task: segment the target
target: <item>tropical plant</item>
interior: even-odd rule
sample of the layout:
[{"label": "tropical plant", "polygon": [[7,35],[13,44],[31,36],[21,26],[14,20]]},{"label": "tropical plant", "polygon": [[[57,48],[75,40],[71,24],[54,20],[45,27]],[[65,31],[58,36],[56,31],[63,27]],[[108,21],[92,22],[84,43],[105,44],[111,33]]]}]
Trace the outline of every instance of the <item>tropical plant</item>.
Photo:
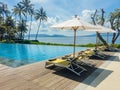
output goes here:
[{"label": "tropical plant", "polygon": [[7,16],[5,21],[4,25],[6,29],[6,35],[7,39],[9,39],[10,40],[15,38],[15,28],[14,30],[15,26],[15,22],[12,18],[11,16]]},{"label": "tropical plant", "polygon": [[1,2],[0,3],[0,13],[2,16],[4,21],[6,16],[7,17],[10,13],[10,12],[7,7],[7,4],[5,4]]},{"label": "tropical plant", "polygon": [[33,8],[33,3],[32,5],[30,0],[21,0],[23,1],[19,3],[22,5],[22,6],[25,12],[26,21],[27,23],[27,16],[28,18],[27,14],[28,15],[30,10]]},{"label": "tropical plant", "polygon": [[2,25],[0,25],[0,41],[2,41],[5,33],[6,32],[6,28]]},{"label": "tropical plant", "polygon": [[18,32],[20,32],[19,35],[19,39],[24,39],[24,33],[28,32],[27,31],[26,21],[22,19],[23,20],[19,21],[17,29],[18,29]]},{"label": "tropical plant", "polygon": [[30,39],[31,28],[33,19],[34,12],[34,8],[31,8],[29,11],[30,16],[31,20],[29,27],[28,40]]},{"label": "tropical plant", "polygon": [[22,20],[22,15],[26,16],[25,15],[25,11],[23,10],[23,6],[19,3],[15,6],[14,6],[13,10],[13,14],[16,15],[18,15],[20,20]]},{"label": "tropical plant", "polygon": [[36,41],[37,39],[40,27],[42,21],[47,21],[47,18],[46,13],[43,9],[43,7],[39,8],[41,9],[36,10],[35,17],[36,20],[39,20],[38,28],[35,39]]}]

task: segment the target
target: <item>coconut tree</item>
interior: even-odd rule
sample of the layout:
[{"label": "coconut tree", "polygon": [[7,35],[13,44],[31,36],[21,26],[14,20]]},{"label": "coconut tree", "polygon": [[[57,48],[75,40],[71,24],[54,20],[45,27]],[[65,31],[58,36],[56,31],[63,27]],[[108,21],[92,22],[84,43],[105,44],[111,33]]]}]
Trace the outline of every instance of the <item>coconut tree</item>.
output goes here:
[{"label": "coconut tree", "polygon": [[4,21],[5,19],[5,15],[7,17],[10,13],[10,12],[7,7],[7,4],[5,4],[1,2],[0,5],[0,12],[2,15]]},{"label": "coconut tree", "polygon": [[22,20],[18,22],[18,26],[17,29],[18,27],[18,32],[20,32],[20,39],[24,39],[24,33],[28,32],[27,31],[26,21],[22,19]]},{"label": "coconut tree", "polygon": [[2,25],[0,25],[0,41],[4,40],[3,39],[3,37],[6,31],[6,28]]},{"label": "coconut tree", "polygon": [[[14,8],[13,8],[13,13],[14,15],[19,17],[18,26],[19,27],[19,25],[21,22],[23,22],[23,17],[22,16],[25,16],[25,12],[22,5],[19,3],[16,6],[14,6]],[[22,36],[23,34],[22,34],[23,32],[22,32],[22,27],[21,30],[19,30],[18,34],[20,36],[20,39],[22,39]],[[25,23],[25,24],[27,24]],[[19,28],[20,29],[20,28]]]},{"label": "coconut tree", "polygon": [[4,25],[6,28],[7,39],[11,40],[12,39],[15,37],[15,28],[14,30],[15,26],[15,22],[12,18],[11,16],[7,16],[5,21]]},{"label": "coconut tree", "polygon": [[34,12],[34,8],[31,8],[29,11],[30,16],[31,20],[29,27],[28,41],[30,38],[31,29],[33,18]]},{"label": "coconut tree", "polygon": [[25,11],[23,10],[23,6],[19,3],[15,6],[14,6],[13,10],[13,14],[16,15],[18,15],[20,20],[22,20],[22,15],[25,15]]},{"label": "coconut tree", "polygon": [[2,4],[0,4],[0,15],[2,18]]},{"label": "coconut tree", "polygon": [[22,5],[22,6],[25,12],[26,21],[27,23],[27,17],[29,16],[27,16],[29,13],[30,9],[34,8],[33,7],[33,3],[32,5],[30,0],[21,0],[23,1],[19,3]]},{"label": "coconut tree", "polygon": [[35,17],[36,20],[39,20],[38,28],[35,39],[36,41],[37,39],[40,27],[42,21],[47,21],[47,18],[46,13],[43,8],[42,6],[40,9],[36,10]]}]

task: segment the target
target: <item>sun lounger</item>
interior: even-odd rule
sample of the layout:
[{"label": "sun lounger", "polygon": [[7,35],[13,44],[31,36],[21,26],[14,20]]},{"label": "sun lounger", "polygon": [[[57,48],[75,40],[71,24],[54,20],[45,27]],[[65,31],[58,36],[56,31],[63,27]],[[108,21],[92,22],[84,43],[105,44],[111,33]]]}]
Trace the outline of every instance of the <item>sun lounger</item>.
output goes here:
[{"label": "sun lounger", "polygon": [[77,64],[76,62],[68,60],[67,62],[67,60],[59,59],[55,59],[47,61],[45,67],[53,66],[57,66],[61,67],[66,68],[71,71],[75,73],[76,75],[80,76],[81,73],[88,70],[85,69],[85,68]]},{"label": "sun lounger", "polygon": [[105,59],[106,57],[106,55],[102,53],[98,50],[93,50],[92,52],[94,53],[88,58],[93,59],[99,59],[97,58],[101,59]]},{"label": "sun lounger", "polygon": [[[92,53],[90,52],[91,53],[87,53],[89,52],[85,53],[85,56],[81,55],[83,56],[79,55],[78,58],[75,60],[82,65],[86,65],[92,67],[96,65],[96,63],[95,62],[90,60],[89,57],[89,55],[90,57]],[[88,54],[88,55],[87,56],[87,54]]]}]

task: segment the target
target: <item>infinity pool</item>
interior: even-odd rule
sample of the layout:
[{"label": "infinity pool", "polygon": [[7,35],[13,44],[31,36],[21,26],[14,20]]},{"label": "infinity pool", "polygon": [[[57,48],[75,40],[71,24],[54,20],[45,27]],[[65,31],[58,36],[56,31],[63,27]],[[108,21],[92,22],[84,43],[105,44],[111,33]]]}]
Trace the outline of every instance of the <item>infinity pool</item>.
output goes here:
[{"label": "infinity pool", "polygon": [[[27,64],[37,62],[44,60],[47,60],[48,59],[57,57],[62,56],[66,54],[69,54],[73,52],[73,47],[69,46],[71,47],[65,46],[58,46],[42,45],[36,45],[20,44],[0,44],[0,63],[13,67],[16,67]],[[78,51],[86,49],[87,48],[81,47],[76,47],[76,51]]]}]

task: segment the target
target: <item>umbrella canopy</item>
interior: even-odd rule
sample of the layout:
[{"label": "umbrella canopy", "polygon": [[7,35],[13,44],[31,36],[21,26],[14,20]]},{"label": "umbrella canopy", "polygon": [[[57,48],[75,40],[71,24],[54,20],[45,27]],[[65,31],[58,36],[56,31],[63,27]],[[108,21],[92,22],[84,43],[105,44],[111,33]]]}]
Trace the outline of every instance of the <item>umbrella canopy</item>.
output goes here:
[{"label": "umbrella canopy", "polygon": [[116,31],[112,29],[108,28],[98,25],[95,25],[99,28],[102,28],[100,29],[90,29],[85,31],[91,31],[96,32],[96,48],[95,49],[97,50],[98,43],[98,39],[97,32],[102,33],[107,33],[107,43],[108,41],[108,33],[116,33]]},{"label": "umbrella canopy", "polygon": [[112,29],[108,28],[98,25],[95,25],[100,29],[94,29],[84,30],[86,31],[90,31],[102,33],[115,33],[117,32]]},{"label": "umbrella canopy", "polygon": [[65,21],[61,23],[51,26],[53,28],[59,29],[70,30],[82,30],[95,29],[100,29],[100,27],[96,27],[96,26],[81,20],[79,20],[79,17],[78,19],[76,15],[75,18],[71,19],[72,20]]},{"label": "umbrella canopy", "polygon": [[94,29],[98,30],[96,29],[100,29],[101,28],[96,26],[81,20],[77,17],[77,15],[74,16],[76,17],[70,20],[66,21],[65,21],[61,23],[51,26],[53,28],[59,29],[70,30],[74,30],[74,44],[73,53],[73,57],[75,57],[75,53],[76,39],[76,31],[79,30],[83,30]]}]

